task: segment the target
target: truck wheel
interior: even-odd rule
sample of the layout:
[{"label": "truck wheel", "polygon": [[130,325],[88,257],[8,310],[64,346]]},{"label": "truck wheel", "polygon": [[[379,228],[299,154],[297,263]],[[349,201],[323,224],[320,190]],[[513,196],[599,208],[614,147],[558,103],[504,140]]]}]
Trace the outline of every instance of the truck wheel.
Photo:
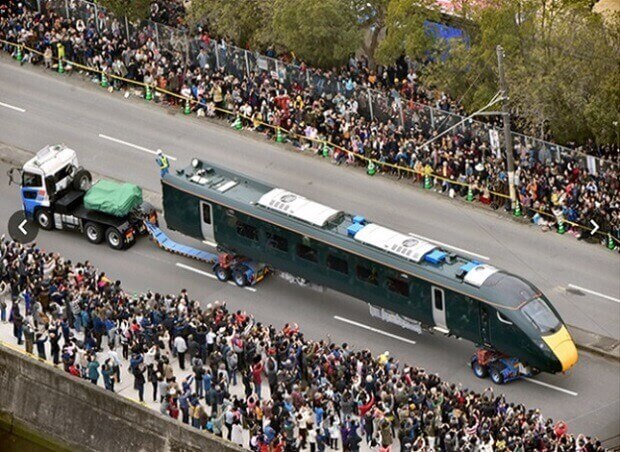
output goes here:
[{"label": "truck wheel", "polygon": [[245,272],[241,269],[236,269],[233,273],[233,279],[236,285],[240,287],[245,287],[248,283],[248,281]]},{"label": "truck wheel", "polygon": [[504,376],[502,372],[496,367],[492,367],[490,370],[490,375],[492,380],[495,384],[500,385],[504,383]]},{"label": "truck wheel", "polygon": [[37,223],[42,229],[47,230],[51,230],[53,227],[52,214],[48,209],[42,208],[37,211],[35,215],[35,219]]},{"label": "truck wheel", "polygon": [[227,282],[230,278],[230,269],[222,267],[220,264],[216,264],[215,268],[214,269],[215,274],[218,280],[222,282]]},{"label": "truck wheel", "polygon": [[72,185],[75,190],[86,191],[91,187],[92,183],[92,176],[90,172],[84,169],[79,169],[75,175],[73,179]]},{"label": "truck wheel", "polygon": [[473,359],[471,363],[472,370],[475,376],[482,379],[487,377],[488,375],[488,368],[485,366],[479,363],[478,359]]},{"label": "truck wheel", "polygon": [[111,227],[107,229],[105,236],[107,243],[112,249],[121,250],[124,246],[124,240],[122,234],[115,228]]},{"label": "truck wheel", "polygon": [[94,244],[98,244],[102,242],[104,238],[103,228],[98,224],[91,222],[85,224],[84,233],[88,241]]}]

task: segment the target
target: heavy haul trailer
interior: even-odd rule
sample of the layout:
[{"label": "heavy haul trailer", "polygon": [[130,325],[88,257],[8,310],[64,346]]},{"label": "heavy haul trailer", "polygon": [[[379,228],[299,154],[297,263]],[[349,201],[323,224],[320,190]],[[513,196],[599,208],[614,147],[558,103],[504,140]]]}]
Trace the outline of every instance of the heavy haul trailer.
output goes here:
[{"label": "heavy haul trailer", "polygon": [[367,302],[373,315],[416,331],[428,330],[466,339],[477,345],[479,350],[472,356],[472,368],[477,377],[491,375],[496,384],[540,371],[554,373],[567,371],[577,362],[577,353],[574,343],[559,315],[545,296],[528,281],[495,267],[446,251],[435,245],[381,226],[358,215],[352,215],[312,201],[283,189],[270,186],[235,172],[194,159],[189,167],[162,175],[164,213],[168,227],[200,240],[216,242],[220,248],[233,254],[247,257]]},{"label": "heavy haul trailer", "polygon": [[[150,204],[141,202],[141,192],[139,188],[130,184],[121,185],[108,181],[100,181],[93,188],[91,174],[79,166],[75,151],[62,145],[48,146],[40,151],[19,169],[15,168],[10,171],[10,181],[20,184],[23,210],[27,218],[33,221],[40,227],[47,230],[56,229],[82,232],[90,243],[100,243],[105,240],[111,248],[118,250],[125,249],[131,246],[139,235],[147,232],[143,219],[156,222],[156,212]],[[87,207],[84,199],[90,195],[94,199],[109,196],[113,200],[98,207]]]}]

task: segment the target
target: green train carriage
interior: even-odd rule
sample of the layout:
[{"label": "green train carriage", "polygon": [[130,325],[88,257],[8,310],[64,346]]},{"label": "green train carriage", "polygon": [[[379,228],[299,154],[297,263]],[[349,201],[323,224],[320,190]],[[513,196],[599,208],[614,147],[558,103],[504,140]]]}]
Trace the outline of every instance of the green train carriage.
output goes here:
[{"label": "green train carriage", "polygon": [[481,347],[515,359],[531,371],[564,372],[577,362],[576,348],[562,320],[547,298],[528,281],[497,268],[445,251],[432,244],[315,202],[280,188],[275,188],[237,173],[194,159],[191,166],[162,176],[162,184],[165,218],[169,228],[198,239],[215,242],[228,252],[247,257],[364,301],[388,318],[413,329],[428,329],[466,339]]}]

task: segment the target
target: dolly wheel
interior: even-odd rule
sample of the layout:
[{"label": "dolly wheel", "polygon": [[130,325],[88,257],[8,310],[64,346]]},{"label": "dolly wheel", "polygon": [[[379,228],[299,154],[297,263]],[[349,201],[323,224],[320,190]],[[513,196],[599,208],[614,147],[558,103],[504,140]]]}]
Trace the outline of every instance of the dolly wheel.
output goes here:
[{"label": "dolly wheel", "polygon": [[475,376],[482,379],[487,377],[489,372],[487,366],[480,364],[480,363],[477,359],[473,359],[471,364],[472,370]]},{"label": "dolly wheel", "polygon": [[216,276],[219,281],[224,282],[228,281],[230,278],[230,270],[227,268],[223,267],[219,264],[217,264],[214,269],[214,272]]}]

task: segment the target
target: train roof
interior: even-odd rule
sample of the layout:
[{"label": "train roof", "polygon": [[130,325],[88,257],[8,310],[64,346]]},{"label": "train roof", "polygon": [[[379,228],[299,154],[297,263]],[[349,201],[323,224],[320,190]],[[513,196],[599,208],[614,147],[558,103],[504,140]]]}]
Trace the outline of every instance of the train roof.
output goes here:
[{"label": "train roof", "polygon": [[327,206],[281,188],[277,188],[240,174],[194,158],[192,164],[186,168],[170,172],[162,177],[162,182],[193,195],[206,199],[296,232],[313,239],[361,256],[392,268],[405,275],[410,275],[430,281],[501,308],[516,309],[526,302],[540,295],[539,291],[527,281],[495,267],[443,249],[435,244],[391,229],[368,220],[360,215],[353,215]]}]

